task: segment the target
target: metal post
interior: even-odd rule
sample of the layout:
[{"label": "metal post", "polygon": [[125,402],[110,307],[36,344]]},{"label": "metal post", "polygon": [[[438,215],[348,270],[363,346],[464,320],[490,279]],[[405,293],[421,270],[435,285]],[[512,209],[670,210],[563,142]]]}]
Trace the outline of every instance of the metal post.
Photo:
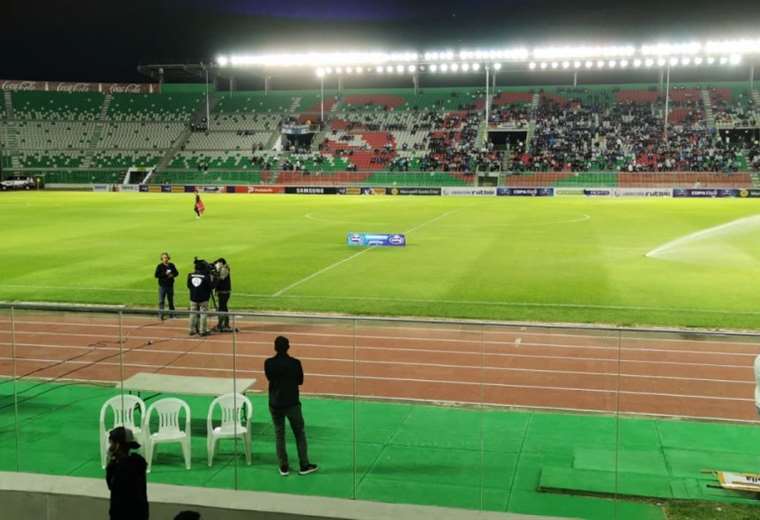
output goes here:
[{"label": "metal post", "polygon": [[664,71],[661,69],[660,68],[659,74],[659,78],[658,91],[661,92],[662,92],[663,88],[664,76]]},{"label": "metal post", "polygon": [[320,123],[322,124],[324,121],[324,79],[323,75],[320,79]]},{"label": "metal post", "polygon": [[268,95],[270,88],[270,84],[271,76],[267,75],[266,75],[264,80],[265,94],[266,95]]},{"label": "metal post", "polygon": [[490,99],[489,95],[490,77],[490,70],[487,64],[485,68],[486,74],[486,80],[485,84],[486,88],[485,95],[485,116],[486,130],[488,129],[489,121],[489,111]]},{"label": "metal post", "polygon": [[415,72],[412,76],[413,85],[414,89],[414,95],[417,96],[418,94],[419,82],[419,78],[417,73]]},{"label": "metal post", "polygon": [[749,72],[749,82],[750,92],[755,89],[754,88],[754,63],[750,63]]},{"label": "metal post", "polygon": [[669,108],[669,96],[670,74],[670,66],[668,63],[666,77],[666,95],[665,104],[664,127],[664,140],[667,145],[668,139],[668,130]]},{"label": "metal post", "polygon": [[209,88],[209,80],[208,67],[206,64],[205,68],[206,78],[206,130],[210,129],[210,111]]},{"label": "metal post", "polygon": [[337,97],[340,98],[342,94],[343,89],[343,85],[342,76],[338,76],[337,87]]},{"label": "metal post", "polygon": [[574,71],[573,76],[573,87],[577,87],[578,79],[578,72],[576,71]]}]

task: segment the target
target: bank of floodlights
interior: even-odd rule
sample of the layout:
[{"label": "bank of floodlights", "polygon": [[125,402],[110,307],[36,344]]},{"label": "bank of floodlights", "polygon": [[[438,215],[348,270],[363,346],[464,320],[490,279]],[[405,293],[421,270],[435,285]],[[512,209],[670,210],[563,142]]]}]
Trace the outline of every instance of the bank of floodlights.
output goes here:
[{"label": "bank of floodlights", "polygon": [[310,68],[320,77],[361,74],[366,71],[379,74],[458,73],[479,73],[485,70],[499,72],[505,65],[513,69],[523,67],[533,71],[573,71],[599,69],[612,70],[633,68],[709,66],[718,65],[735,66],[741,64],[747,56],[760,55],[760,38],[754,39],[734,39],[680,42],[659,42],[641,45],[593,45],[520,47],[496,49],[454,50],[433,50],[420,53],[410,51],[400,52],[321,52],[220,55],[215,62],[219,68],[259,68],[267,70]]}]

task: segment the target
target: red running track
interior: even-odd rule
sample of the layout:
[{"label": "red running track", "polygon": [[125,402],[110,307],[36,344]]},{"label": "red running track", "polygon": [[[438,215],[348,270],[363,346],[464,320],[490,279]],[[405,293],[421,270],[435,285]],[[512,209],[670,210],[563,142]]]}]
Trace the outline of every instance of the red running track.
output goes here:
[{"label": "red running track", "polygon": [[19,314],[14,321],[13,332],[7,315],[0,319],[0,375],[28,378],[115,382],[140,372],[227,377],[257,377],[255,390],[264,391],[263,360],[272,354],[273,337],[282,334],[291,338],[291,353],[302,360],[307,374],[303,391],[310,394],[494,405],[545,409],[574,410],[751,422],[759,422],[754,404],[753,360],[760,352],[760,338],[699,336],[692,334],[664,334],[506,326],[473,326],[426,323],[315,320],[307,323],[292,319],[238,320],[239,334],[218,334],[203,338],[187,337],[185,319],[162,322],[144,317],[125,316],[120,326],[117,318],[75,314],[57,315]]}]

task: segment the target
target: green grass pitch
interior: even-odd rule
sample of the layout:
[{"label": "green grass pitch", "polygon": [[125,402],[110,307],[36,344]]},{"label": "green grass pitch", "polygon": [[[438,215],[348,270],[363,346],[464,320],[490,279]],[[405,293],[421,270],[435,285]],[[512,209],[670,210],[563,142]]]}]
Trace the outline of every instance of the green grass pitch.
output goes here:
[{"label": "green grass pitch", "polygon": [[[195,255],[211,260],[223,255],[233,267],[232,309],[284,310],[516,320],[742,328],[760,328],[758,281],[760,273],[760,200],[512,198],[250,195],[205,195],[206,215],[197,221],[192,212],[192,194],[96,193],[41,193],[0,194],[2,270],[0,300],[155,305],[156,294],[153,270],[163,250],[170,252],[181,273],[176,302],[183,308],[188,303],[184,282]],[[348,231],[408,232],[407,248],[354,249],[344,243]],[[668,242],[725,224],[721,227],[667,247],[656,259],[645,255]]]}]

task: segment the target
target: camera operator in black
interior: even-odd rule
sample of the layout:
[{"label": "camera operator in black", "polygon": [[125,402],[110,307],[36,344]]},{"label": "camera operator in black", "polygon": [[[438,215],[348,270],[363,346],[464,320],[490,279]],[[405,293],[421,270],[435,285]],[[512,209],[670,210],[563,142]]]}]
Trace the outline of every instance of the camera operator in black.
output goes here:
[{"label": "camera operator in black", "polygon": [[[215,285],[218,306],[217,311],[226,313],[229,312],[228,304],[231,294],[231,278],[230,267],[224,258],[220,258],[213,263],[216,269],[216,287]],[[216,329],[219,332],[232,332],[233,330],[230,326],[229,316],[219,314]]]},{"label": "camera operator in black", "polygon": [[164,301],[168,299],[169,315],[173,319],[175,315],[174,296],[174,279],[180,274],[175,266],[170,260],[170,255],[166,252],[161,253],[161,262],[156,267],[154,275],[158,280],[159,292],[159,317],[162,321],[166,319],[166,315],[163,311],[164,307]]},{"label": "camera operator in black", "polygon": [[210,265],[204,260],[199,260],[196,258],[194,263],[195,271],[189,274],[187,280],[187,286],[190,292],[190,310],[194,311],[190,317],[189,335],[197,335],[204,336],[208,335],[207,315],[208,311],[208,302],[212,295],[213,287],[213,278],[210,272]]}]

